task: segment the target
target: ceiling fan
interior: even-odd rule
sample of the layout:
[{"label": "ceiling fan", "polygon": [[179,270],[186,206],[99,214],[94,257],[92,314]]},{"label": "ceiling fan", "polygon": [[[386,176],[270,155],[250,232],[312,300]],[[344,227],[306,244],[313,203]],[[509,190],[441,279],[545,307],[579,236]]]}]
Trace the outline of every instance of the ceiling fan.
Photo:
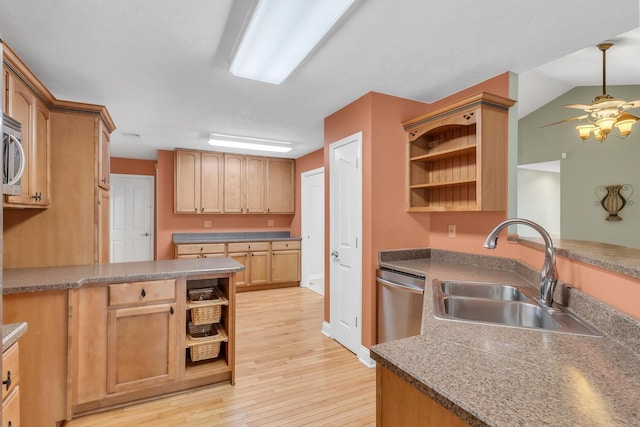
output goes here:
[{"label": "ceiling fan", "polygon": [[603,84],[602,95],[597,96],[591,104],[571,104],[564,107],[584,110],[586,114],[580,116],[574,117],[550,124],[543,127],[576,120],[587,120],[589,124],[579,125],[576,127],[580,137],[584,142],[593,134],[596,140],[602,142],[612,130],[614,126],[619,132],[622,137],[628,136],[631,132],[632,127],[640,118],[626,112],[626,110],[632,109],[640,107],[640,100],[632,101],[628,102],[623,99],[614,97],[606,93],[606,50],[614,45],[610,41],[596,45],[602,51],[603,77]]}]

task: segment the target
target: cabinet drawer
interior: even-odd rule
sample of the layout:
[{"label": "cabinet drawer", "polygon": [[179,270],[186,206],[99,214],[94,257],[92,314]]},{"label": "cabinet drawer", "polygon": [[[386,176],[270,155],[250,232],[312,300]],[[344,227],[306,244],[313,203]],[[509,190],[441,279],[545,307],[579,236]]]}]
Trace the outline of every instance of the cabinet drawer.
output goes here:
[{"label": "cabinet drawer", "polygon": [[276,241],[272,242],[272,250],[289,250],[300,249],[301,245],[300,244],[301,242],[297,240],[293,241]]},{"label": "cabinet drawer", "polygon": [[219,243],[217,244],[196,244],[178,245],[177,251],[178,255],[189,254],[214,253],[225,253],[225,243]]},{"label": "cabinet drawer", "polygon": [[240,242],[238,243],[229,243],[227,248],[229,253],[234,252],[261,251],[268,251],[269,249],[270,242]]},{"label": "cabinet drawer", "polygon": [[143,304],[161,301],[175,300],[175,279],[163,280],[112,284],[109,285],[109,306],[118,306],[136,304]]},{"label": "cabinet drawer", "polygon": [[2,388],[2,397],[3,401],[18,385],[20,376],[19,373],[19,343],[16,343],[3,353],[2,360],[2,382],[6,381],[10,379],[10,384],[8,388],[3,383]]},{"label": "cabinet drawer", "polygon": [[2,418],[4,426],[19,427],[20,425],[20,410],[19,387],[16,387],[7,399],[3,399],[2,408]]}]

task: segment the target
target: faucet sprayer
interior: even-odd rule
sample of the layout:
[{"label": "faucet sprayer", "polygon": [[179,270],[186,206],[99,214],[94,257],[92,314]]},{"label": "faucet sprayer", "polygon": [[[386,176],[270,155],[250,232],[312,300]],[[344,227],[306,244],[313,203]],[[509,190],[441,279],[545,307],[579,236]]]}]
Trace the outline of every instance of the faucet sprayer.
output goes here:
[{"label": "faucet sprayer", "polygon": [[529,226],[538,232],[544,240],[545,246],[545,260],[540,275],[540,302],[546,306],[552,307],[553,297],[558,278],[556,266],[555,250],[550,236],[546,230],[538,224],[529,220],[517,218],[512,218],[504,221],[497,225],[488,235],[483,245],[486,249],[495,249],[497,245],[498,235],[501,230],[511,225],[520,224]]}]

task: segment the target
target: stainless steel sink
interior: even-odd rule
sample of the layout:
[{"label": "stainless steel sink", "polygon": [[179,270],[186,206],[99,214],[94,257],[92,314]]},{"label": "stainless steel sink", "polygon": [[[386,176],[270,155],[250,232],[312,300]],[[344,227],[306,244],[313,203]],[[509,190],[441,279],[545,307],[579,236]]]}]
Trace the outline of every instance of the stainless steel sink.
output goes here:
[{"label": "stainless steel sink", "polygon": [[441,319],[462,322],[487,324],[517,328],[533,329],[581,335],[602,336],[598,331],[560,306],[548,307],[543,305],[535,298],[536,290],[530,287],[506,284],[448,280],[449,281],[433,280],[433,291],[434,317]]},{"label": "stainless steel sink", "polygon": [[442,293],[450,295],[501,300],[522,301],[528,301],[529,297],[525,295],[525,287],[512,285],[480,282],[462,281],[438,281]]}]

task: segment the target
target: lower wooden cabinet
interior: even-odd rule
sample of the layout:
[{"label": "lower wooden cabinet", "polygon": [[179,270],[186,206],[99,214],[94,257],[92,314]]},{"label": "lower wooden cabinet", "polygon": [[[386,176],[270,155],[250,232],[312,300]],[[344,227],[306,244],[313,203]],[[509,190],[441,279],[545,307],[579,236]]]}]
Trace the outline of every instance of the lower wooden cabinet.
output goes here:
[{"label": "lower wooden cabinet", "polygon": [[[18,350],[20,367],[19,372],[19,383],[14,391],[19,392],[19,398],[15,397],[13,402],[3,402],[3,412],[7,410],[16,415],[8,415],[19,419],[19,424],[29,427],[34,426],[52,427],[67,418],[67,391],[68,309],[68,290],[35,292],[19,294],[4,294],[3,299],[3,323],[27,322],[29,331],[20,338]],[[2,420],[8,420],[4,414]]]},{"label": "lower wooden cabinet", "polygon": [[168,303],[119,308],[108,312],[107,378],[107,393],[115,393],[139,389],[155,384],[175,380],[178,362],[176,353],[177,333],[176,303]]},{"label": "lower wooden cabinet", "polygon": [[20,427],[20,393],[19,386],[20,380],[19,357],[19,344],[17,342],[2,354],[2,418],[4,426]]},{"label": "lower wooden cabinet", "polygon": [[376,423],[377,427],[395,426],[412,427],[469,427],[469,425],[455,414],[409,384],[385,367],[376,364],[376,394],[377,398],[376,407]]},{"label": "lower wooden cabinet", "polygon": [[[70,291],[70,336],[77,338],[70,341],[69,353],[69,418],[124,404],[219,382],[234,381],[235,339],[235,288],[234,273],[183,276],[173,279],[86,285]],[[189,356],[190,343],[187,332],[189,319],[187,288],[210,286],[214,282],[227,301],[220,321],[226,337],[219,355],[215,359],[192,362]]]},{"label": "lower wooden cabinet", "polygon": [[271,260],[271,283],[299,282],[301,278],[301,270],[300,268],[301,262],[300,241],[281,241],[272,243]]},{"label": "lower wooden cabinet", "polygon": [[202,257],[205,252],[210,256],[226,256],[233,259],[245,267],[244,271],[236,273],[236,287],[238,291],[265,289],[287,286],[298,286],[301,279],[301,242],[297,240],[278,241],[238,242],[198,244],[176,244],[174,250],[176,258],[194,257]]}]

